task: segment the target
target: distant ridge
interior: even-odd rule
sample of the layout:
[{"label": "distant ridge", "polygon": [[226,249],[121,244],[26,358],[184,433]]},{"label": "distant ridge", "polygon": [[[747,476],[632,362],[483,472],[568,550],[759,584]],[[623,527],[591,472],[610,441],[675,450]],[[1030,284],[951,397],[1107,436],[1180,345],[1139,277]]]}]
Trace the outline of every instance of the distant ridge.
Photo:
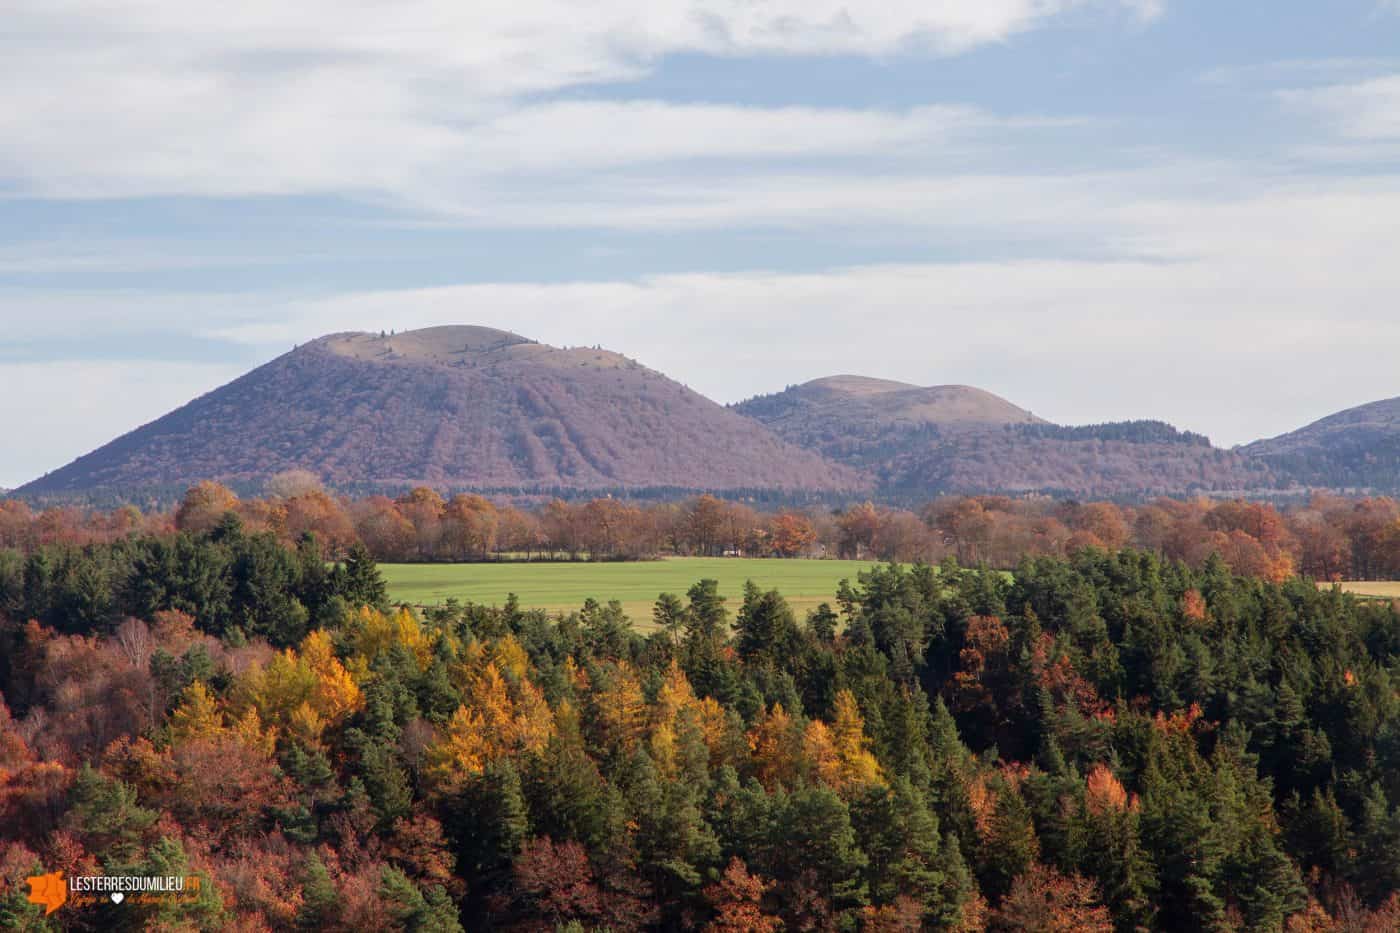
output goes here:
[{"label": "distant ridge", "polygon": [[1043,420],[1000,397],[980,389],[959,385],[923,386],[853,375],[838,375],[814,380],[774,394],[759,396],[737,404],[735,410],[770,427],[788,441],[817,451],[830,458],[860,468],[874,467],[888,458],[895,450],[924,437],[1017,425],[1045,424]]},{"label": "distant ridge", "polygon": [[1400,398],[1391,398],[1347,409],[1323,418],[1292,432],[1242,446],[1241,452],[1268,465],[1276,472],[1305,487],[1393,494],[1400,490]]},{"label": "distant ridge", "polygon": [[1073,427],[1057,426],[994,394],[974,387],[955,385],[921,387],[883,379],[838,374],[739,403],[736,410],[767,425],[783,438],[868,473],[883,497],[907,500],[947,493],[1037,493],[1074,496],[1135,497],[1243,490],[1274,482],[1267,468],[1241,455],[1211,447],[1207,439],[1153,420]]},{"label": "distant ridge", "polygon": [[754,398],[740,404],[740,411],[751,412],[762,409],[774,414],[800,417],[804,410],[821,411],[825,415],[842,408],[850,416],[864,416],[883,423],[899,422],[947,425],[961,424],[1025,424],[1046,423],[1042,419],[996,395],[978,388],[960,385],[941,385],[922,387],[897,381],[853,375],[838,375],[816,379],[775,394]]},{"label": "distant ridge", "polygon": [[1213,447],[1207,438],[1152,419],[1077,426],[1057,425],[991,392],[965,385],[920,385],[853,374],[828,376],[724,407],[625,356],[600,348],[556,348],[506,330],[464,325],[391,333],[339,332],[314,340],[12,492],[39,500],[167,498],[203,478],[257,490],[277,472],[310,469],[332,487],[354,492],[393,491],[412,485],[529,494],[671,495],[702,491],[774,497],[915,501],[946,493],[1139,499],[1162,495],[1304,496],[1311,489],[1400,494],[1400,397],[1348,409],[1281,436],[1229,450]]},{"label": "distant ridge", "polygon": [[675,488],[824,490],[860,488],[857,472],[783,442],[762,426],[617,353],[599,349],[559,349],[502,330],[455,325],[394,334],[338,333],[315,340],[21,488],[23,495],[163,486],[207,479],[255,483],[291,467],[311,470],[333,485],[397,487],[417,483],[466,488],[543,487],[573,489]]}]

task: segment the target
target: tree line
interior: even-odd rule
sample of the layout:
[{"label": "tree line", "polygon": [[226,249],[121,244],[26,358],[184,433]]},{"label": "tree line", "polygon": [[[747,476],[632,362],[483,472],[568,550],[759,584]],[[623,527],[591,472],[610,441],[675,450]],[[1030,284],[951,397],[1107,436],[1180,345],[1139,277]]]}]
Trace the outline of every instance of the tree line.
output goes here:
[{"label": "tree line", "polygon": [[514,559],[645,559],[665,555],[823,557],[936,562],[951,554],[964,564],[1009,569],[1026,556],[1068,556],[1085,547],[1136,548],[1200,568],[1215,553],[1236,573],[1279,581],[1297,573],[1319,580],[1400,579],[1400,503],[1390,498],[1349,498],[1320,494],[1286,508],[1243,500],[1163,499],[1137,505],[998,496],[940,497],[913,511],[861,502],[843,506],[763,511],[749,502],[702,495],[662,502],[641,502],[609,497],[569,502],[557,499],[530,504],[463,493],[447,498],[423,486],[395,498],[377,495],[349,499],[330,495],[311,476],[283,476],[264,497],[241,498],[219,483],[203,482],[189,489],[175,509],[142,512],[131,505],[109,511],[63,506],[35,510],[20,500],[0,500],[0,548],[21,552],[109,543],[131,536],[208,532],[232,512],[249,531],[269,533],[288,546],[313,533],[331,557],[342,556],[359,543],[378,561],[460,561]]},{"label": "tree line", "polygon": [[[749,585],[734,606],[706,579],[681,594],[660,594],[645,634],[612,602],[552,616],[509,601],[500,608],[450,603],[422,613],[390,606],[373,559],[360,547],[340,564],[327,564],[313,536],[291,548],[228,513],[210,530],[88,547],[95,560],[127,561],[118,610],[88,621],[72,612],[30,618],[34,573],[0,626],[0,927],[31,929],[139,929],[895,931],[1394,930],[1400,919],[1400,615],[1392,605],[1363,602],[1294,577],[1280,582],[1236,574],[1214,553],[1198,568],[1145,551],[1096,549],[1023,559],[1011,574],[957,563],[875,566],[800,620],[779,593]],[[196,874],[203,879],[197,899],[45,916],[25,898],[24,878],[58,869],[71,874]]]}]

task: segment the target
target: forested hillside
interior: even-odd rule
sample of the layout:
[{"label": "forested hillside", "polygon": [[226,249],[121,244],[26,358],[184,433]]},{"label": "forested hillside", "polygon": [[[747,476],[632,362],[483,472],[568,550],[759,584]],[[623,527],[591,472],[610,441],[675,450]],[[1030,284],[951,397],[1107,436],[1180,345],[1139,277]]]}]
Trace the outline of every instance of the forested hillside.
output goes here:
[{"label": "forested hillside", "polygon": [[213,480],[255,494],[281,473],[306,470],[337,493],[400,495],[421,485],[437,491],[524,496],[640,496],[669,501],[706,491],[792,505],[864,499],[905,506],[943,495],[1005,494],[1143,501],[1198,494],[1303,497],[1315,488],[1364,493],[1400,492],[1400,406],[1393,400],[1342,412],[1288,435],[1229,450],[1213,447],[1207,437],[1153,419],[1075,426],[1055,425],[993,394],[970,386],[921,386],[851,375],[819,379],[725,407],[634,360],[598,347],[555,348],[509,332],[474,326],[445,326],[394,334],[341,333],[314,340],[16,490],[33,503],[168,503],[194,482]]},{"label": "forested hillside", "polygon": [[921,440],[965,433],[981,433],[1013,425],[1047,424],[1040,418],[991,393],[968,386],[939,386],[921,387],[895,381],[846,375],[817,379],[773,394],[757,396],[737,404],[735,410],[764,424],[789,441],[819,452],[831,459],[863,468],[878,469],[891,457]]},{"label": "forested hillside", "polygon": [[1133,423],[1047,431],[1037,428],[1010,427],[991,431],[932,437],[897,451],[880,470],[880,487],[883,497],[898,501],[921,500],[935,494],[989,491],[1082,498],[1149,499],[1157,496],[1273,490],[1281,483],[1265,465],[1237,453],[1194,442],[1191,435],[1172,429],[1170,438],[1157,431],[1135,432]]},{"label": "forested hillside", "polygon": [[1329,416],[1290,433],[1246,445],[1242,452],[1269,465],[1276,472],[1306,485],[1349,490],[1396,490],[1400,485],[1400,399],[1390,399],[1346,410]]},{"label": "forested hillside", "polygon": [[1263,462],[1211,446],[1208,438],[1154,420],[1070,427],[1052,424],[988,392],[965,386],[918,387],[897,382],[845,376],[817,380],[740,403],[735,410],[763,423],[786,440],[819,452],[829,459],[866,471],[882,499],[907,503],[940,494],[1023,493],[1140,499],[1167,494],[1270,489],[1281,483]]},{"label": "forested hillside", "polygon": [[600,348],[555,348],[505,331],[466,326],[432,328],[398,334],[345,333],[315,340],[23,487],[25,495],[96,494],[131,497],[211,479],[260,489],[269,478],[288,469],[308,469],[332,487],[398,491],[421,483],[445,488],[530,490],[675,488],[721,490],[851,490],[864,485],[854,472],[780,440],[769,431],[633,360]]},{"label": "forested hillside", "polygon": [[1280,584],[1235,576],[1214,556],[1196,570],[1134,550],[1022,561],[1013,574],[943,565],[884,566],[835,592],[829,605],[797,620],[779,593],[749,588],[739,605],[725,604],[708,581],[658,599],[645,636],[613,605],[592,602],[555,619],[525,607],[444,606],[421,616],[385,605],[381,579],[363,552],[329,566],[312,538],[292,550],[228,517],[202,532],[90,545],[70,567],[85,582],[56,589],[42,550],[28,557],[0,595],[0,877],[0,927],[109,929],[113,914],[70,907],[47,919],[26,899],[22,880],[39,872],[199,874],[201,897],[178,904],[126,904],[130,929],[677,930],[1394,930],[1400,918],[1400,616],[1390,603],[1363,603],[1296,578]]}]

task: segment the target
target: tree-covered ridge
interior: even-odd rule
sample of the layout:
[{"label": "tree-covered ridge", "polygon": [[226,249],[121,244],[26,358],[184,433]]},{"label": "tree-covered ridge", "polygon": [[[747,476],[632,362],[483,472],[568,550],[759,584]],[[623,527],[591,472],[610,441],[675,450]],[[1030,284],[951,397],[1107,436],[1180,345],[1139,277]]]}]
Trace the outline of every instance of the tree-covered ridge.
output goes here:
[{"label": "tree-covered ridge", "polygon": [[[199,874],[209,880],[200,902],[131,910],[131,926],[176,929],[643,930],[1394,930],[1400,914],[1400,615],[1297,579],[1275,583],[1232,575],[1217,557],[1197,569],[1135,551],[1025,560],[1012,575],[956,565],[885,565],[840,588],[831,604],[798,621],[780,595],[750,586],[739,606],[727,606],[710,581],[656,600],[654,633],[642,637],[613,603],[553,618],[518,606],[448,605],[422,615],[387,606],[371,560],[327,568],[313,540],[292,551],[227,522],[172,544],[173,555],[142,552],[132,588],[146,600],[132,618],[91,631],[9,617],[0,670],[0,923],[46,929],[21,882],[35,872]],[[217,551],[238,570],[232,596],[205,589]],[[106,928],[112,915],[70,911],[53,917],[73,929]]]},{"label": "tree-covered ridge", "polygon": [[1201,447],[1211,447],[1208,436],[1194,432],[1181,430],[1170,424],[1159,420],[1131,420],[1127,421],[1077,426],[1067,426],[1051,424],[1036,424],[1015,426],[1014,430],[1027,436],[1080,441],[1084,440],[1123,441],[1135,443],[1173,443]]},{"label": "tree-covered ridge", "polygon": [[1400,399],[1392,398],[1359,406],[1330,415],[1292,432],[1247,444],[1242,451],[1269,464],[1274,471],[1305,484],[1347,490],[1393,490],[1400,475],[1400,438],[1396,435],[1400,422]]},{"label": "tree-covered ridge", "polygon": [[874,496],[888,502],[911,502],[946,494],[1033,493],[1091,498],[1137,499],[1212,491],[1270,490],[1290,485],[1288,478],[1241,454],[1212,447],[1206,437],[1151,419],[1078,426],[1051,424],[991,394],[966,386],[919,387],[854,377],[839,377],[786,388],[785,392],[749,399],[735,409],[765,424],[784,439],[866,472],[875,481]]}]

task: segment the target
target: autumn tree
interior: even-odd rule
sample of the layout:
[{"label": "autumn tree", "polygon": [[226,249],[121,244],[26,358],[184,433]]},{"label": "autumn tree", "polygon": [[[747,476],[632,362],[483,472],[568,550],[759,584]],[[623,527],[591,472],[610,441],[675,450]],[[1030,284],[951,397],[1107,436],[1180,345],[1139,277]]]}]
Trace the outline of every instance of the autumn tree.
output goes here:
[{"label": "autumn tree", "polygon": [[1028,872],[1016,878],[1006,896],[990,918],[989,929],[998,933],[1111,933],[1113,926],[1107,909],[1100,904],[1092,882],[1077,876],[1064,876],[1040,864],[1033,864]]},{"label": "autumn tree", "polygon": [[873,553],[881,522],[881,516],[869,500],[862,504],[846,510],[838,520],[839,533],[838,552],[843,558],[858,558],[865,554]]},{"label": "autumn tree", "polygon": [[722,500],[707,494],[694,499],[686,509],[686,538],[695,554],[709,556],[720,554],[723,543],[722,535],[725,521],[726,505]]},{"label": "autumn tree", "polygon": [[810,520],[800,513],[792,511],[783,511],[774,516],[769,524],[770,544],[774,553],[781,557],[793,557],[805,552],[816,540],[816,533]]},{"label": "autumn tree", "polygon": [[354,526],[342,503],[320,490],[309,490],[285,499],[282,505],[281,523],[288,540],[295,541],[306,535],[315,535],[333,554],[339,554],[358,542]]},{"label": "autumn tree", "polygon": [[276,498],[289,499],[298,496],[324,491],[323,483],[318,475],[306,469],[294,468],[279,472],[268,479],[265,485],[266,494]]},{"label": "autumn tree", "polygon": [[705,889],[705,894],[715,912],[715,917],[703,928],[708,933],[776,933],[782,926],[780,919],[764,911],[764,899],[774,884],[749,873],[742,860],[737,857],[731,859],[721,879]]},{"label": "autumn tree", "polygon": [[493,503],[478,495],[456,495],[444,506],[440,517],[441,545],[447,555],[456,560],[472,559],[483,560],[496,548],[499,525],[499,514]]},{"label": "autumn tree", "polygon": [[577,842],[565,842],[557,845],[547,837],[530,840],[515,863],[514,886],[517,909],[527,916],[538,919],[552,926],[579,920],[590,921],[598,919],[602,914],[601,894],[598,889],[584,849]]},{"label": "autumn tree", "polygon": [[401,513],[397,504],[384,496],[374,496],[353,503],[350,510],[357,537],[369,553],[387,561],[405,561],[416,553],[416,533],[412,522]]},{"label": "autumn tree", "polygon": [[1119,930],[1136,930],[1150,925],[1152,894],[1155,883],[1150,862],[1140,842],[1139,818],[1140,802],[1129,794],[1107,765],[1098,764],[1088,774],[1084,796],[1082,852],[1081,863],[1098,886]]},{"label": "autumn tree", "polygon": [[417,552],[421,557],[432,558],[438,555],[442,537],[442,519],[446,504],[442,497],[436,491],[426,487],[417,487],[395,501],[400,513],[413,527]]},{"label": "autumn tree", "polygon": [[190,488],[185,494],[175,514],[175,524],[178,529],[194,533],[203,533],[212,530],[225,515],[234,510],[238,503],[238,497],[224,485],[210,481],[204,481]]}]

